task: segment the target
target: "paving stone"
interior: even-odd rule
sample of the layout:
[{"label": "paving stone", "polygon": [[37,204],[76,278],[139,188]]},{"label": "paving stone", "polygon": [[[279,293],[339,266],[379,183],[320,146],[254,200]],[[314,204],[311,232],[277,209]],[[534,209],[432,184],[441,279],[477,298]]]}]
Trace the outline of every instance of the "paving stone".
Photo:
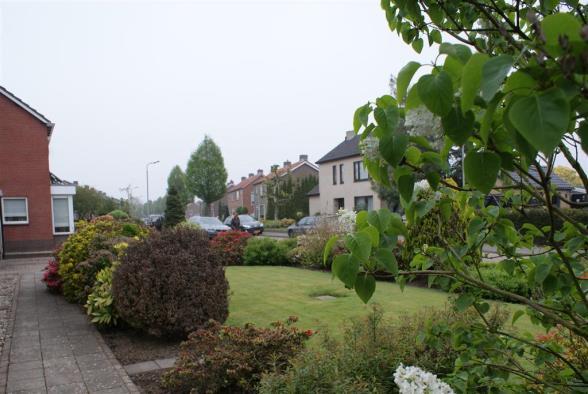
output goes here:
[{"label": "paving stone", "polygon": [[40,349],[33,348],[29,349],[21,350],[10,352],[10,361],[17,363],[21,362],[37,360],[41,360],[41,354]]},{"label": "paving stone", "polygon": [[100,391],[103,390],[115,388],[120,386],[124,386],[123,380],[119,377],[117,373],[109,373],[101,375],[89,379],[85,381],[86,385],[90,392]]},{"label": "paving stone", "polygon": [[40,360],[33,360],[35,361],[30,361],[19,363],[11,363],[8,370],[9,372],[14,371],[25,371],[40,368],[44,367],[43,366],[43,362]]},{"label": "paving stone", "polygon": [[123,386],[119,386],[119,387],[112,388],[104,390],[96,391],[91,391],[92,394],[125,394],[129,393],[129,389],[128,391],[127,388]]},{"label": "paving stone", "polygon": [[8,383],[20,380],[33,379],[42,379],[44,375],[44,371],[43,368],[35,368],[37,369],[20,370],[16,370],[10,369],[8,373]]},{"label": "paving stone", "polygon": [[77,368],[62,367],[60,368],[51,368],[45,370],[45,380],[48,387],[54,386],[63,385],[74,383],[79,383],[83,382],[83,378],[81,374]]},{"label": "paving stone", "polygon": [[7,391],[9,392],[24,391],[29,392],[29,390],[41,389],[45,391],[46,385],[45,387],[45,382],[42,378],[40,379],[35,379],[21,380],[12,382],[8,382],[7,387]]},{"label": "paving stone", "polygon": [[155,362],[159,367],[164,369],[171,368],[174,366],[176,359],[177,358],[167,358],[165,359],[161,359],[155,360]]},{"label": "paving stone", "polygon": [[73,356],[71,357],[64,357],[60,358],[50,359],[43,360],[43,364],[45,368],[50,368],[58,366],[67,365],[77,365],[76,360]]},{"label": "paving stone", "polygon": [[55,393],[56,394],[80,394],[87,393],[88,391],[83,383],[72,383],[70,384],[60,385],[56,386],[52,386],[48,388],[47,392],[51,394]]},{"label": "paving stone", "polygon": [[145,372],[147,372],[160,369],[159,365],[158,365],[153,361],[145,361],[147,362],[142,362],[124,366],[124,368],[129,375],[133,375]]}]

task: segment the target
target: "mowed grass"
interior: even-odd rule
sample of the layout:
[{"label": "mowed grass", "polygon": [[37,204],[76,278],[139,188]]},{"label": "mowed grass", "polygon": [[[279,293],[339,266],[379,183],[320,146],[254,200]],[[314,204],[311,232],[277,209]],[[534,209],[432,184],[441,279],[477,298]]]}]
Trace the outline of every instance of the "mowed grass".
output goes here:
[{"label": "mowed grass", "polygon": [[[443,307],[447,304],[449,295],[439,290],[407,286],[402,293],[396,283],[378,282],[374,296],[366,306],[358,297],[353,290],[347,290],[340,281],[331,279],[331,273],[288,267],[261,267],[227,267],[226,273],[230,286],[230,314],[226,323],[230,325],[242,325],[246,323],[253,323],[260,326],[266,326],[277,320],[285,320],[292,315],[299,317],[298,327],[305,329],[326,330],[335,337],[340,336],[345,325],[354,319],[369,315],[372,303],[381,305],[386,319],[402,318],[403,315],[417,312],[427,307]],[[516,324],[516,329],[523,331],[538,332],[524,315]],[[321,294],[337,296],[332,300],[322,301],[314,297]],[[518,305],[506,304],[512,312],[522,307]],[[511,327],[509,318],[506,326]]]}]

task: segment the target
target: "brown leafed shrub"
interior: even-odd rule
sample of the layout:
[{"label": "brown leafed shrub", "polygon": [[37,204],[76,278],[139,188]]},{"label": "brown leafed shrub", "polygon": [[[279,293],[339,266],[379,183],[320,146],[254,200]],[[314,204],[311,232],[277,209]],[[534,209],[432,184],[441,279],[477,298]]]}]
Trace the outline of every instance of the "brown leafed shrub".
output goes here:
[{"label": "brown leafed shrub", "polygon": [[183,337],[203,325],[210,319],[224,322],[228,314],[228,283],[225,277],[221,256],[210,248],[206,232],[184,226],[179,226],[159,233],[152,233],[147,239],[130,246],[121,260],[121,264],[114,273],[113,282],[114,305],[121,318],[132,326],[156,336]]},{"label": "brown leafed shrub", "polygon": [[173,369],[163,377],[163,386],[174,393],[215,393],[222,392],[233,393],[254,392],[262,374],[272,371],[284,371],[289,364],[288,360],[302,350],[305,342],[314,333],[310,330],[302,331],[289,325],[298,319],[291,317],[287,323],[275,322],[271,328],[260,328],[250,324],[240,327],[221,326],[218,322],[211,321],[206,329],[200,329],[190,335],[188,340],[182,344],[179,356]]}]

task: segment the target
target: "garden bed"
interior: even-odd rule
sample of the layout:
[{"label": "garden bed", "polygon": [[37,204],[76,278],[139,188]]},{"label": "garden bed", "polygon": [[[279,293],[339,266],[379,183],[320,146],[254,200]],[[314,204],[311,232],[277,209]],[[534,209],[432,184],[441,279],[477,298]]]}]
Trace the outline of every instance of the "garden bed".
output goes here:
[{"label": "garden bed", "polygon": [[180,340],[168,340],[149,336],[131,329],[112,329],[110,330],[105,330],[101,332],[103,338],[115,356],[123,366],[145,361],[175,357],[178,355]]}]

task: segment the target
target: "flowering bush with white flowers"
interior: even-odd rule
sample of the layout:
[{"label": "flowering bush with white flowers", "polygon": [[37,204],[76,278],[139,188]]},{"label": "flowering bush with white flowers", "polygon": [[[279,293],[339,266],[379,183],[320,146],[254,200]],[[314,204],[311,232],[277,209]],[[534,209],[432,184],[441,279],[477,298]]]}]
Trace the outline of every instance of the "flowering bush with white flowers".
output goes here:
[{"label": "flowering bush with white flowers", "polygon": [[413,366],[403,366],[401,363],[394,374],[394,381],[398,386],[401,394],[454,394],[454,392],[450,386],[439,379],[436,375]]},{"label": "flowering bush with white flowers", "polygon": [[356,218],[357,213],[352,210],[347,210],[342,208],[338,210],[337,215],[339,225],[342,232],[346,233],[350,233],[354,231]]}]

